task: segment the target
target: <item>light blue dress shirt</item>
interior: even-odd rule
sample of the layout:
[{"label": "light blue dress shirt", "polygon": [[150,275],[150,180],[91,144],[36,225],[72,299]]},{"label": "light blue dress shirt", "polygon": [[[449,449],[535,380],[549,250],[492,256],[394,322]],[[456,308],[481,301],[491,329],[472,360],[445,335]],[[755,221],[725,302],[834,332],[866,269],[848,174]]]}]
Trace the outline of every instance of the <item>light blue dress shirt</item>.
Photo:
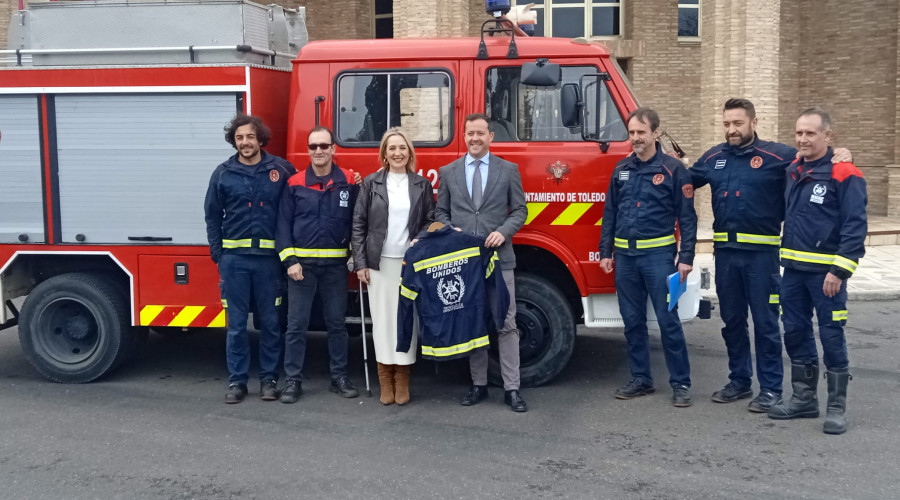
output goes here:
[{"label": "light blue dress shirt", "polygon": [[[468,152],[465,157],[465,163],[466,181],[469,194],[472,195],[472,188],[475,169],[474,164],[475,160]],[[481,173],[482,193],[484,193],[487,181],[488,173],[488,168],[490,153],[486,153],[480,160],[479,168]]]}]

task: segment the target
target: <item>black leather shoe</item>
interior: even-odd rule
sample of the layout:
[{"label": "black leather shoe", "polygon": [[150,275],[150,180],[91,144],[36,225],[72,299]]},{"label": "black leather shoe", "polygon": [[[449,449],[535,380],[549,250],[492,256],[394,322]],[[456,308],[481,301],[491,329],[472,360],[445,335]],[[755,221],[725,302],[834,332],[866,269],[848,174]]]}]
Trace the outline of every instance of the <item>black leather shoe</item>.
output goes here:
[{"label": "black leather shoe", "polygon": [[626,400],[645,395],[651,394],[655,392],[655,388],[651,385],[633,378],[629,383],[615,391],[615,398]]},{"label": "black leather shoe", "polygon": [[521,396],[518,390],[510,390],[505,392],[504,399],[505,404],[509,406],[512,411],[517,412],[527,412],[527,406],[524,400]]},{"label": "black leather shoe", "polygon": [[782,404],[783,400],[781,395],[767,389],[763,389],[759,393],[748,405],[748,411],[756,413],[767,413],[770,408],[775,405]]},{"label": "black leather shoe", "polygon": [[711,398],[713,402],[722,403],[728,403],[736,401],[740,399],[745,399],[751,397],[753,393],[751,388],[742,386],[734,381],[731,381],[722,389],[713,393]]},{"label": "black leather shoe", "polygon": [[280,400],[283,403],[288,404],[295,403],[299,398],[302,393],[301,383],[296,380],[288,380],[285,386],[281,393]]},{"label": "black leather shoe", "polygon": [[246,384],[240,383],[234,383],[229,386],[228,392],[226,393],[225,402],[227,404],[234,404],[242,402],[248,393],[248,389]]},{"label": "black leather shoe", "polygon": [[277,384],[275,380],[271,379],[268,379],[261,382],[260,387],[260,398],[265,401],[273,401],[279,398],[279,392],[277,388]]},{"label": "black leather shoe", "polygon": [[471,406],[477,404],[483,400],[487,398],[488,394],[487,386],[483,386],[473,385],[464,397],[461,403],[464,406]]},{"label": "black leather shoe", "polygon": [[354,398],[358,396],[358,391],[349,379],[348,377],[344,376],[337,379],[333,379],[329,390],[336,393],[344,398]]}]

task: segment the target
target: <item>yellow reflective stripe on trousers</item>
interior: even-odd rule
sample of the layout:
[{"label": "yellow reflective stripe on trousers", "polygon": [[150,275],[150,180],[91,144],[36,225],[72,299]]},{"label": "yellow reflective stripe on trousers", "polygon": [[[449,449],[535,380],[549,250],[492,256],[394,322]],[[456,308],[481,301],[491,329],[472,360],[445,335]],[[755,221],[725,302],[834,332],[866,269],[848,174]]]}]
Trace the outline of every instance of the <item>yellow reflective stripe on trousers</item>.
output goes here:
[{"label": "yellow reflective stripe on trousers", "polygon": [[405,297],[411,300],[415,301],[418,295],[418,292],[416,292],[406,287],[401,284],[400,287],[400,294]]},{"label": "yellow reflective stripe on trousers", "polygon": [[639,249],[654,248],[668,245],[675,244],[676,240],[674,235],[671,235],[663,237],[640,240],[636,240],[636,248]]},{"label": "yellow reflective stripe on trousers", "polygon": [[727,242],[728,240],[728,233],[726,232],[715,232],[713,236],[713,241],[716,242]]},{"label": "yellow reflective stripe on trousers", "polygon": [[422,345],[422,354],[437,357],[446,357],[471,351],[473,349],[489,345],[489,337],[486,335],[482,337],[474,339],[468,342],[447,347],[434,347]]},{"label": "yellow reflective stripe on trousers", "polygon": [[851,273],[856,271],[858,264],[852,260],[851,260],[839,255],[835,255],[833,264],[845,269],[851,272]]},{"label": "yellow reflective stripe on trousers", "polygon": [[243,239],[235,240],[223,239],[222,242],[223,248],[227,249],[232,248],[248,248],[252,247],[252,239]]},{"label": "yellow reflective stripe on trousers", "polygon": [[770,294],[769,299],[769,304],[780,304],[780,295],[778,294]]},{"label": "yellow reflective stripe on trousers", "polygon": [[496,261],[500,261],[498,255],[496,251],[494,251],[488,264],[486,274],[486,278],[490,277],[494,270]]},{"label": "yellow reflective stripe on trousers", "polygon": [[275,242],[274,240],[264,239],[260,239],[259,242],[259,248],[275,249]]},{"label": "yellow reflective stripe on trousers", "polygon": [[781,248],[780,253],[781,258],[790,260],[827,265],[836,265],[854,273],[858,266],[856,262],[839,255],[827,254],[822,254],[789,249],[785,248]]},{"label": "yellow reflective stripe on trousers", "polygon": [[331,249],[301,248],[286,248],[279,253],[279,256],[282,261],[291,256],[302,258],[334,258],[347,257],[349,251],[345,248]]},{"label": "yellow reflective stripe on trousers", "polygon": [[480,247],[471,247],[468,248],[422,260],[414,263],[414,271],[418,272],[421,270],[469,257],[475,257],[480,255]]},{"label": "yellow reflective stripe on trousers", "polygon": [[776,235],[767,235],[743,233],[736,233],[736,241],[739,243],[749,243],[756,244],[773,245],[777,246],[780,245],[780,236]]},{"label": "yellow reflective stripe on trousers", "polygon": [[833,311],[832,312],[832,320],[834,321],[838,321],[847,320],[848,318],[848,311],[846,310],[835,310]]}]

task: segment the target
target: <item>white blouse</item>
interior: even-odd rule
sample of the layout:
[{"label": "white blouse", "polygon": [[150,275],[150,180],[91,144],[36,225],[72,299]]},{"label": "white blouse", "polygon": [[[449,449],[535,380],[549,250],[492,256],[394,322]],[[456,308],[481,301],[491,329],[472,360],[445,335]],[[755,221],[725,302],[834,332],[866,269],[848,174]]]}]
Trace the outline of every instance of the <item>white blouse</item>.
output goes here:
[{"label": "white blouse", "polygon": [[407,250],[410,237],[408,229],[408,223],[410,208],[409,182],[407,173],[398,173],[388,172],[386,178],[388,197],[388,220],[386,236],[382,251],[382,257],[402,258]]}]

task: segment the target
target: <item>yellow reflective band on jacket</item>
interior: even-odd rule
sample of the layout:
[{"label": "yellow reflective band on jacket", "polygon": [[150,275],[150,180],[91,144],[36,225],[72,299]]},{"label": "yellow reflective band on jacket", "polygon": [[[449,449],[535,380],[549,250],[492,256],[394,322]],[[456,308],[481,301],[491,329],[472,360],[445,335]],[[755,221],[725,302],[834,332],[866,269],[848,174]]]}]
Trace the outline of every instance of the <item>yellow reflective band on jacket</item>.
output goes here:
[{"label": "yellow reflective band on jacket", "polygon": [[846,310],[836,310],[832,311],[832,320],[835,321],[840,321],[844,320],[844,321],[848,319],[848,311]]},{"label": "yellow reflective band on jacket", "polygon": [[853,273],[858,268],[858,264],[852,260],[846,258],[839,255],[835,255],[833,264],[845,269]]},{"label": "yellow reflective band on jacket", "polygon": [[439,265],[470,257],[476,257],[480,255],[480,247],[471,247],[468,248],[418,261],[413,264],[414,271],[418,272],[418,271]]},{"label": "yellow reflective band on jacket", "polygon": [[780,245],[780,236],[776,235],[766,235],[743,233],[736,233],[736,241],[739,243],[746,243],[770,245],[776,246]]},{"label": "yellow reflective band on jacket", "polygon": [[400,287],[400,294],[405,297],[411,300],[415,301],[418,295],[418,292],[416,292],[406,287],[401,284]]},{"label": "yellow reflective band on jacket", "polygon": [[488,264],[486,272],[486,278],[489,278],[492,274],[495,268],[495,262],[499,261],[499,259],[498,255],[496,251],[494,251]]},{"label": "yellow reflective band on jacket", "polygon": [[279,258],[283,261],[287,258],[292,256],[300,258],[339,258],[348,256],[348,249],[320,249],[298,248],[286,248],[279,253]]},{"label": "yellow reflective band on jacket", "polygon": [[713,241],[716,242],[727,242],[728,240],[728,233],[724,232],[715,232],[713,236]]},{"label": "yellow reflective band on jacket", "polygon": [[221,303],[223,308],[227,308],[228,307],[226,299],[221,299]]},{"label": "yellow reflective band on jacket", "polygon": [[489,338],[487,335],[474,339],[468,342],[447,347],[434,347],[423,345],[421,346],[423,355],[435,357],[445,357],[467,352],[477,348],[489,345]]},{"label": "yellow reflective band on jacket", "polygon": [[282,303],[282,297],[280,296],[275,298],[275,305],[276,307],[281,305]]},{"label": "yellow reflective band on jacket", "polygon": [[858,266],[856,262],[838,255],[828,254],[822,254],[789,249],[785,248],[781,248],[779,256],[783,259],[826,265],[836,265],[854,273]]},{"label": "yellow reflective band on jacket", "polygon": [[780,304],[780,295],[778,294],[770,294],[769,299],[769,304]]},{"label": "yellow reflective band on jacket", "polygon": [[259,242],[259,248],[275,249],[275,242],[274,240],[264,239],[260,239]]},{"label": "yellow reflective band on jacket", "polygon": [[252,248],[252,239],[245,239],[235,240],[223,239],[222,244],[223,248],[227,249],[234,248]]},{"label": "yellow reflective band on jacket", "polygon": [[635,249],[645,249],[661,247],[676,243],[674,234],[667,236],[648,239],[634,240],[630,240],[618,238],[614,238],[614,243],[616,247],[624,248],[628,248],[631,241],[635,242]]}]

